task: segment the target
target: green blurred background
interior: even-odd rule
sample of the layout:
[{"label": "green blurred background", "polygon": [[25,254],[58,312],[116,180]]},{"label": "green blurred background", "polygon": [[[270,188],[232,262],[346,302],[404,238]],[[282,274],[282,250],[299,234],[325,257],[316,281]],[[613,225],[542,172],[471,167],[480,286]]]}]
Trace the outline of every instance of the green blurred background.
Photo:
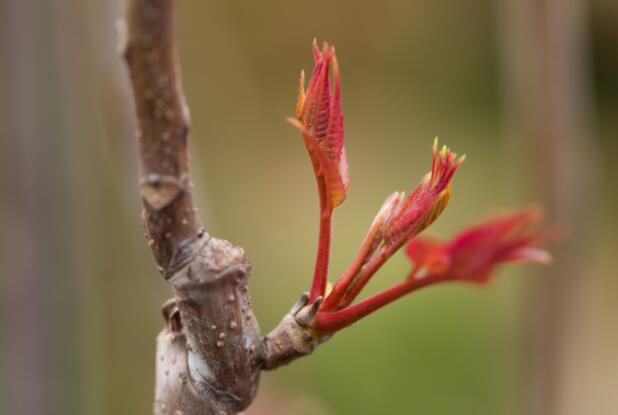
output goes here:
[{"label": "green blurred background", "polygon": [[[250,292],[263,332],[273,327],[301,293],[309,288],[317,237],[318,202],[311,167],[300,137],[283,119],[294,111],[299,70],[312,68],[310,41],[315,37],[335,44],[341,67],[351,188],[348,200],[336,213],[331,273],[336,277],[351,259],[382,200],[394,190],[410,190],[429,167],[433,136],[469,157],[455,180],[451,205],[428,233],[444,237],[496,210],[538,202],[547,206],[549,219],[569,229],[565,241],[553,249],[557,260],[550,269],[522,265],[506,269],[488,287],[441,286],[412,295],[335,336],[311,355],[275,372],[264,373],[259,398],[247,414],[455,414],[459,415],[534,414],[615,414],[618,402],[618,280],[612,258],[617,248],[618,110],[618,5],[614,0],[325,1],[184,1],[177,1],[179,41],[184,86],[192,116],[191,150],[195,188],[202,217],[210,233],[243,246],[254,266]],[[171,294],[151,259],[140,223],[133,107],[126,71],[116,51],[116,23],[125,11],[121,0],[93,1],[0,0],[0,414],[150,414],[154,387],[154,338],[161,327],[160,304]],[[380,272],[367,291],[383,288],[404,276],[409,267],[402,254]]]}]

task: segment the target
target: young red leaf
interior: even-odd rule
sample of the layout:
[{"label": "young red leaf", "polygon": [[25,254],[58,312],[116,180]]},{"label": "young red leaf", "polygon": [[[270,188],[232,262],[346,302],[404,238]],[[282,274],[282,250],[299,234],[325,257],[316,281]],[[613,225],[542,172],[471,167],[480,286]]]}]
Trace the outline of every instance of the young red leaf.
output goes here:
[{"label": "young red leaf", "polygon": [[[374,234],[371,251],[365,242],[359,254],[345,273],[337,282],[333,291],[330,296],[326,298],[322,306],[322,310],[334,310],[343,308],[351,304],[365,286],[383,264],[408,240],[421,232],[437,219],[445,208],[450,198],[451,191],[450,184],[455,173],[466,157],[457,158],[456,154],[448,150],[445,145],[439,152],[437,138],[433,146],[432,169],[422,180],[414,191],[405,200],[403,193],[396,193],[389,198],[378,215],[380,231]],[[375,220],[371,229],[376,228]]]},{"label": "young red leaf", "polygon": [[438,140],[436,137],[433,147],[432,169],[421,181],[414,191],[403,201],[389,222],[385,232],[385,239],[387,244],[398,248],[408,240],[421,232],[434,222],[443,211],[450,200],[451,191],[450,184],[454,175],[465,159],[465,155],[459,158],[445,146],[438,152]]},{"label": "young red leaf", "polygon": [[[327,284],[333,209],[343,203],[347,195],[349,186],[348,165],[344,145],[344,130],[341,97],[341,84],[339,70],[334,48],[325,43],[321,52],[318,48],[315,39],[313,43],[314,67],[306,92],[304,70],[301,74],[298,99],[296,107],[296,119],[288,120],[301,131],[303,139],[311,160],[318,187],[320,202],[320,228],[318,249],[312,286],[309,296],[309,302],[312,303],[325,294]],[[331,86],[331,71],[333,85]]]},{"label": "young red leaf", "polygon": [[[325,43],[321,52],[318,48],[314,39],[313,47],[315,63],[309,85],[305,92],[305,85],[304,72],[301,73],[299,95],[296,108],[296,119],[288,120],[301,131],[306,147],[310,156],[319,187],[323,187],[319,192],[325,196],[324,204],[332,209],[344,201],[348,193],[349,185],[348,165],[344,145],[344,129],[341,96],[341,83],[339,70],[334,47],[330,47]],[[332,86],[330,76],[332,70]]]},{"label": "young red leaf", "polygon": [[437,274],[446,276],[452,280],[461,280],[481,283],[487,281],[491,276],[496,266],[502,263],[513,261],[522,261],[542,263],[548,263],[551,259],[550,254],[538,247],[546,238],[548,231],[534,226],[539,220],[542,214],[536,209],[526,209],[516,213],[495,218],[465,230],[457,235],[451,241],[443,243],[433,240],[422,239],[410,241],[407,246],[407,255],[415,264],[415,268],[423,274]]},{"label": "young red leaf", "polygon": [[382,307],[418,289],[438,283],[450,281],[468,281],[478,283],[485,282],[491,277],[496,266],[503,263],[513,261],[522,261],[548,263],[551,259],[550,255],[538,247],[546,242],[551,232],[546,229],[535,227],[540,217],[538,210],[528,209],[515,214],[499,217],[463,231],[450,242],[440,242],[429,238],[411,240],[407,246],[407,253],[414,263],[414,267],[406,279],[357,303],[338,308],[319,310],[313,325],[314,329],[323,335],[337,331],[352,324]]}]

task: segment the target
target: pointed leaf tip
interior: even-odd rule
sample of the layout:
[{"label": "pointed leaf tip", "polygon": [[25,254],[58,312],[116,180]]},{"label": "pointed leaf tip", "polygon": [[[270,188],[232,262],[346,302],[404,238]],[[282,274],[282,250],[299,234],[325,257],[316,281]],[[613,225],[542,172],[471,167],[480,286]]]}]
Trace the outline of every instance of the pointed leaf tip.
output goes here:
[{"label": "pointed leaf tip", "polygon": [[296,110],[296,117],[302,121],[303,117],[303,112],[305,100],[305,73],[302,69],[300,76],[299,89]]},{"label": "pointed leaf tip", "polygon": [[432,164],[431,171],[425,175],[415,189],[400,206],[390,222],[385,235],[386,242],[394,246],[400,246],[408,240],[421,232],[433,223],[445,209],[451,197],[451,181],[459,166],[454,153],[444,146],[438,151],[439,142],[437,136],[432,143]]},{"label": "pointed leaf tip", "polygon": [[317,42],[317,38],[314,38],[312,44],[312,48],[313,52],[314,62],[317,63],[320,58],[320,53]]}]

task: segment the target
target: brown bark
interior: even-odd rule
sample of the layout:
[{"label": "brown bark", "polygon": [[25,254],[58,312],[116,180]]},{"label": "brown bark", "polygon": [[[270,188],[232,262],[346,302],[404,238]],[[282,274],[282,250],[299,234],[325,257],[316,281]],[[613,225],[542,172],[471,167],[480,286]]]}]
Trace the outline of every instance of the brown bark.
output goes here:
[{"label": "brown bark", "polygon": [[169,325],[159,335],[157,353],[157,377],[155,413],[234,413],[248,406],[256,392],[260,369],[257,355],[260,339],[258,326],[251,309],[247,285],[250,267],[242,249],[209,236],[201,226],[193,201],[189,171],[188,143],[189,117],[182,93],[175,48],[173,0],[138,0],[130,2],[127,39],[123,48],[132,81],[139,128],[140,190],[144,205],[143,218],[149,243],[161,272],[174,289],[175,299],[164,308]]},{"label": "brown bark", "polygon": [[311,352],[318,342],[308,327],[314,317],[319,302],[309,307],[304,296],[273,332],[262,339],[252,309],[248,289],[250,266],[242,249],[228,242],[211,237],[201,225],[193,200],[188,151],[189,114],[182,93],[175,41],[173,0],[132,0],[129,7],[125,35],[120,48],[127,63],[132,83],[138,123],[140,170],[140,191],[143,202],[143,218],[147,237],[160,271],[173,288],[175,296],[164,305],[163,312],[167,323],[157,340],[155,414],[232,414],[246,408],[255,397],[261,369],[272,369]]}]

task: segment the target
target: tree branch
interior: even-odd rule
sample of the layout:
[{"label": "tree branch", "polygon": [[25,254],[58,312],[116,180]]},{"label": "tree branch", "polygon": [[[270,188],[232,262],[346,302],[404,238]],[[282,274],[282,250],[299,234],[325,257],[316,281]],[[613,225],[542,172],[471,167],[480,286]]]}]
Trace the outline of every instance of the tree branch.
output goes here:
[{"label": "tree branch", "polygon": [[189,114],[182,91],[175,41],[173,0],[131,0],[121,50],[128,67],[133,89],[138,125],[140,172],[140,191],[143,203],[143,219],[149,244],[160,271],[173,288],[175,296],[162,307],[166,325],[157,339],[155,414],[234,414],[246,408],[255,397],[261,369],[272,369],[311,352],[318,341],[308,328],[313,321],[321,300],[308,305],[305,296],[272,333],[262,339],[253,313],[247,284],[250,273],[250,265],[242,249],[228,242],[211,237],[201,225],[193,200],[188,151]]},{"label": "tree branch", "polygon": [[261,340],[257,323],[252,311],[247,285],[251,268],[242,249],[227,242],[210,237],[201,226],[193,201],[189,171],[188,143],[189,117],[181,86],[175,41],[173,0],[131,0],[129,6],[126,38],[121,48],[127,64],[132,82],[139,129],[140,190],[143,201],[143,218],[149,243],[160,271],[173,288],[175,296],[163,309],[168,325],[158,337],[156,395],[155,414],[211,414],[236,413],[250,404],[256,392],[260,370],[259,348]]},{"label": "tree branch", "polygon": [[152,250],[162,273],[167,279],[176,271],[186,265],[195,255],[203,232],[192,199],[187,143],[189,127],[189,117],[182,93],[174,40],[173,1],[130,1],[127,39],[124,48],[124,55],[130,71],[139,126],[140,190],[144,203],[144,220]]}]

